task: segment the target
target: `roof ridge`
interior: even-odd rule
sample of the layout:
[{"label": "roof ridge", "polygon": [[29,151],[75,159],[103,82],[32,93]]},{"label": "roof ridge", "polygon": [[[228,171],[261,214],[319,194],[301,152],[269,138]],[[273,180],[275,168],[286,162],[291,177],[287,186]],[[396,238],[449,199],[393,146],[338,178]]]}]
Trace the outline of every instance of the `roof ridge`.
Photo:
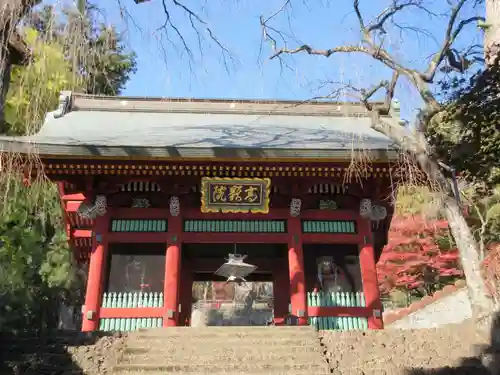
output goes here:
[{"label": "roof ridge", "polygon": [[[346,105],[357,106],[365,108],[365,104],[361,102],[337,101],[319,100],[315,99],[307,100],[279,99],[253,99],[231,98],[207,98],[185,97],[158,97],[136,96],[112,96],[106,95],[88,94],[75,92],[71,95],[76,98],[94,99],[120,101],[127,100],[131,100],[149,102],[155,101],[160,102],[203,103],[231,103],[254,104],[291,104],[332,105]],[[372,104],[378,104],[383,105],[384,101],[373,101]]]},{"label": "roof ridge", "polygon": [[[111,96],[88,94],[61,90],[58,107],[54,111],[48,112],[46,118],[58,119],[70,112],[75,111],[90,112],[94,111],[109,112],[175,113],[187,113],[232,115],[236,114],[262,116],[298,116],[321,117],[357,117],[370,118],[370,112],[364,103],[351,101],[331,101],[309,100],[272,100],[250,99],[222,99],[200,98],[182,98],[178,97],[162,98],[155,97]],[[398,100],[394,100],[391,106],[391,110],[384,117],[397,119],[401,124],[400,113],[400,105]],[[371,104],[376,107],[382,107],[384,103],[375,101]]]},{"label": "roof ridge", "polygon": [[[240,114],[265,116],[269,115],[331,117],[370,117],[370,112],[364,103],[351,101],[292,100],[239,99],[186,98],[176,97],[161,98],[155,97],[112,96],[96,95],[67,91],[61,91],[58,108],[50,114],[55,118],[59,118],[72,111],[136,112],[153,113],[194,113],[217,114]],[[390,113],[384,116],[400,119],[399,101],[394,101]],[[375,101],[371,104],[376,107],[382,107],[384,103]]]},{"label": "roof ridge", "polygon": [[460,290],[466,287],[466,281],[461,279],[452,284],[444,286],[441,290],[437,291],[431,296],[424,296],[421,300],[411,303],[407,308],[403,308],[395,310],[388,311],[383,313],[383,319],[385,326],[393,323],[396,321],[406,317],[446,297],[451,295]]}]

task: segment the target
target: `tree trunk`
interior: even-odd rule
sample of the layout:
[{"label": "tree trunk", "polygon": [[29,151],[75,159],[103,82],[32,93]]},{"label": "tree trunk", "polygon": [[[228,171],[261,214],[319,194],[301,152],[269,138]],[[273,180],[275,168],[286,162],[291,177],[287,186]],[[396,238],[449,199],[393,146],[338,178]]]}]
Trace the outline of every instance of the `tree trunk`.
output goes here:
[{"label": "tree trunk", "polygon": [[0,134],[4,134],[7,128],[5,122],[5,109],[7,94],[9,88],[11,68],[10,56],[8,46],[7,38],[4,32],[0,31]]},{"label": "tree trunk", "polygon": [[5,129],[5,110],[6,98],[9,87],[12,63],[9,43],[12,35],[18,23],[34,5],[35,5],[41,0],[4,0],[0,7],[0,131]]},{"label": "tree trunk", "polygon": [[449,182],[443,174],[436,160],[432,159],[428,152],[428,146],[423,136],[410,134],[405,128],[394,122],[389,122],[381,119],[379,114],[374,111],[372,121],[372,128],[378,132],[384,134],[400,146],[402,150],[408,151],[415,156],[420,167],[426,174],[429,181],[442,195],[445,212],[450,228],[451,233],[454,238],[458,248],[465,276],[474,317],[479,322],[484,322],[491,314],[494,309],[493,299],[487,297],[487,288],[482,276],[480,255],[478,245],[469,227],[466,222],[462,211],[453,195],[453,191]]},{"label": "tree trunk", "polygon": [[445,213],[450,229],[452,235],[455,240],[459,253],[467,285],[469,297],[474,317],[478,322],[483,320],[491,314],[494,309],[494,304],[492,299],[487,296],[487,288],[482,276],[480,255],[478,245],[464,217],[463,212],[454,196],[450,184],[441,171],[437,162],[428,155],[424,148],[416,153],[419,164],[423,171],[427,173],[429,180],[439,189],[442,194]]},{"label": "tree trunk", "polygon": [[490,66],[494,64],[496,60],[500,57],[500,0],[486,0],[486,26],[484,39],[485,59],[486,64]]},{"label": "tree trunk", "polygon": [[466,279],[468,292],[474,316],[477,320],[481,320],[491,314],[494,308],[493,299],[487,296],[486,286],[482,276],[481,267],[481,261],[478,247],[470,229],[457,202],[453,197],[447,196],[444,202],[445,212],[450,228],[452,234],[459,250],[462,265]]}]

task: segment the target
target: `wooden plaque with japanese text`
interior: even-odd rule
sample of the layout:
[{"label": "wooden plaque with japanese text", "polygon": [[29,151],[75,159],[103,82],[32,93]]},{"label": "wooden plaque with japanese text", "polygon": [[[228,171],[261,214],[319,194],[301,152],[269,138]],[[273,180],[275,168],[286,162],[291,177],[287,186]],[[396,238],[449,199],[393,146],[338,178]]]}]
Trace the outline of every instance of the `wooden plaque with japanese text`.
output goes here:
[{"label": "wooden plaque with japanese text", "polygon": [[201,183],[201,211],[204,213],[214,212],[233,213],[262,213],[267,214],[269,211],[269,199],[271,180],[267,178],[215,178],[203,177]]}]

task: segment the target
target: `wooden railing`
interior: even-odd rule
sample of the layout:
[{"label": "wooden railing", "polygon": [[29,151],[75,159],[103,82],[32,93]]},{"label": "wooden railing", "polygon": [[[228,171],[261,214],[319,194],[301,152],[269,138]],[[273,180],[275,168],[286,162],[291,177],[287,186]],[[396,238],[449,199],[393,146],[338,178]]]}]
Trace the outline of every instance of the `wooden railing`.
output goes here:
[{"label": "wooden railing", "polygon": [[[141,328],[157,328],[163,326],[163,293],[105,293],[102,299],[99,329],[103,331],[134,331]],[[364,293],[347,293],[343,292],[335,293],[312,292],[308,294],[308,310],[309,324],[320,330],[366,330],[368,326],[368,317],[372,316],[373,311],[366,307]]]},{"label": "wooden railing", "polygon": [[155,328],[162,327],[164,310],[163,307],[163,293],[158,293],[104,293],[101,304],[99,330],[102,331],[134,331],[141,328]]},{"label": "wooden railing", "polygon": [[352,330],[364,330],[368,329],[368,319],[373,313],[366,305],[364,294],[360,292],[354,293],[339,292],[335,293],[313,292],[308,294],[308,308],[309,324],[320,330],[339,330],[343,331]]}]

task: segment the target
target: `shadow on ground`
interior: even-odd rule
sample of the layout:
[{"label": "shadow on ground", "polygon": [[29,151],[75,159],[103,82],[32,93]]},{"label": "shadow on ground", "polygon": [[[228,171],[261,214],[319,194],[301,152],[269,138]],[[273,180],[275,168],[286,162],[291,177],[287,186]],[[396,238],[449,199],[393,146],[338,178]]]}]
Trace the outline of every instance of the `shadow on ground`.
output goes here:
[{"label": "shadow on ground", "polygon": [[[407,375],[447,375],[449,374],[464,375],[468,374],[473,375],[500,375],[500,313],[497,313],[494,318],[490,332],[490,341],[489,345],[476,348],[477,356],[473,357],[463,358],[458,365],[451,367],[445,367],[433,369],[412,369],[407,370]],[[464,345],[467,345],[467,337],[464,337]]]},{"label": "shadow on ground", "polygon": [[99,355],[106,343],[111,344],[112,340],[101,339],[104,335],[86,335],[82,333],[73,331],[55,331],[50,333],[38,334],[29,334],[25,333],[17,335],[11,334],[0,334],[0,375],[50,375],[70,373],[74,375],[85,374],[89,372],[99,373],[102,367],[103,361]]}]

